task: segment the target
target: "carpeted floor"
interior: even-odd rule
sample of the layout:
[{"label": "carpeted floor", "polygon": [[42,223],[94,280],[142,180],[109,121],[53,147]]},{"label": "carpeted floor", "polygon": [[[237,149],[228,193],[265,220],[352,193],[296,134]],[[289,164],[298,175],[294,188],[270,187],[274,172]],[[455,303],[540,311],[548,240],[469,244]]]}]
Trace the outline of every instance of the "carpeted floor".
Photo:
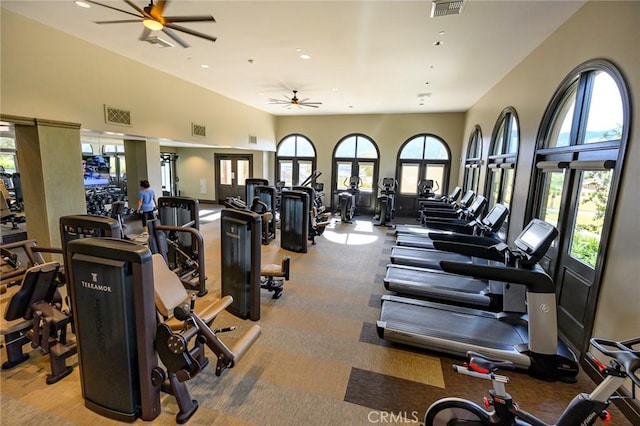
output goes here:
[{"label": "carpeted floor", "polygon": [[[371,221],[364,217],[349,225],[334,221],[306,254],[281,250],[278,238],[262,248],[262,264],[279,262],[284,255],[291,256],[291,280],[285,283],[283,296],[275,301],[264,289],[261,295],[261,337],[236,366],[217,377],[211,365],[187,384],[192,397],[200,406],[188,425],[320,425],[419,424],[427,407],[437,399],[446,396],[468,397],[479,404],[491,383],[457,375],[451,370],[451,363],[460,361],[424,351],[390,344],[377,336],[375,324],[380,311],[379,296],[386,293],[382,281],[394,238],[388,228],[372,226]],[[47,386],[44,379],[48,369],[47,358],[33,351],[30,360],[1,374],[0,424],[5,425],[80,425],[117,423],[98,415],[84,407],[78,369],[57,384]],[[521,373],[510,373],[509,390],[522,407],[537,414],[545,421],[552,422],[576,393],[593,390],[594,384],[581,372],[577,384],[549,383],[537,381]],[[202,299],[214,299],[220,296],[220,246],[219,207],[201,206],[202,214],[201,231],[204,237],[209,294]],[[251,321],[239,319],[225,312],[213,323],[219,327],[237,325],[239,330],[221,336],[230,343],[251,325]],[[163,394],[162,412],[152,424],[174,424],[177,410],[175,398]],[[629,424],[616,409],[612,407],[613,425]],[[138,223],[131,222],[127,231],[130,235],[139,232]]]}]

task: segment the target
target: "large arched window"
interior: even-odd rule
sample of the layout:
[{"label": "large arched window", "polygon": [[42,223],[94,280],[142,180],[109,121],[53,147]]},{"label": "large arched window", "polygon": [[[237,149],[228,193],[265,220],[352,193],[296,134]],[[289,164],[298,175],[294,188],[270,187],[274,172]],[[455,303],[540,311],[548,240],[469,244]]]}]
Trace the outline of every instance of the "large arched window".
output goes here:
[{"label": "large arched window", "polygon": [[[519,146],[519,127],[517,115],[513,108],[509,107],[502,111],[494,127],[489,153],[487,160],[487,177],[485,187],[485,196],[488,200],[488,209],[491,209],[495,204],[500,203],[507,207],[511,210],[511,205],[516,169],[518,148]],[[509,217],[502,228],[505,233],[508,227]]]},{"label": "large arched window", "polygon": [[423,179],[431,179],[434,183],[434,192],[438,194],[447,193],[450,169],[450,150],[446,143],[439,137],[429,134],[419,134],[408,139],[400,148],[397,161],[397,177],[399,190],[396,199],[396,208],[399,215],[415,215],[417,207],[418,182]]},{"label": "large arched window", "polygon": [[303,135],[293,134],[282,139],[278,145],[276,156],[276,181],[284,181],[286,186],[291,186],[298,185],[310,176],[316,167],[316,153],[315,148],[310,140]]},{"label": "large arched window", "polygon": [[358,203],[358,207],[361,212],[369,213],[373,212],[377,191],[379,153],[375,142],[365,135],[357,134],[353,134],[345,137],[339,141],[334,150],[333,156],[332,185],[332,194],[344,190],[348,188],[349,178],[352,176],[359,176],[361,180],[360,194]]},{"label": "large arched window", "polygon": [[469,190],[473,190],[477,194],[480,174],[480,167],[482,163],[482,145],[483,145],[481,129],[477,124],[473,129],[467,146],[467,150],[464,165],[465,168],[463,184],[463,193]]},{"label": "large arched window", "polygon": [[574,69],[561,84],[546,110],[540,129],[536,154],[535,195],[529,204],[535,216],[555,225],[561,233],[547,255],[547,268],[555,279],[558,299],[558,322],[561,335],[582,353],[586,350],[592,327],[618,187],[630,125],[630,107],[629,94],[622,75],[612,63],[596,59]]}]

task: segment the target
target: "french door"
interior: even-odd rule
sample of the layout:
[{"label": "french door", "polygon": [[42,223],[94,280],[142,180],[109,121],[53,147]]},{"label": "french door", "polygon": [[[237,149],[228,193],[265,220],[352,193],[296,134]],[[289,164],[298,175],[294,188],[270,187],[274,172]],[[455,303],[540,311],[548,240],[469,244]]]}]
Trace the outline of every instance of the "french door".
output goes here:
[{"label": "french door", "polygon": [[216,181],[216,191],[218,202],[222,204],[227,197],[238,197],[244,199],[245,195],[245,180],[251,176],[252,164],[252,155],[215,154],[216,174],[215,183]]}]

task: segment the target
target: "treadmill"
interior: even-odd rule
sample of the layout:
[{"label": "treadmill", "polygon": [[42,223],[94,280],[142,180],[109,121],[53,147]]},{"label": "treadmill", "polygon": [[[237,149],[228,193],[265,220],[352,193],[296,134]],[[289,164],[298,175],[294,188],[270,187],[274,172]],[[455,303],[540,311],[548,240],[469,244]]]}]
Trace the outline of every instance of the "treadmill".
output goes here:
[{"label": "treadmill", "polygon": [[[382,297],[382,305],[377,327],[378,335],[386,340],[463,357],[467,351],[475,351],[495,360],[511,361],[516,368],[527,370],[533,377],[549,381],[575,382],[579,367],[575,356],[562,341],[558,340],[555,283],[537,263],[530,267],[530,261],[544,246],[548,247],[558,234],[554,226],[534,218],[514,242],[516,248],[511,252],[516,259],[515,266],[486,266],[443,261],[441,266],[445,271],[483,279],[497,280],[526,286],[528,316],[500,312],[498,313],[402,297],[386,295]],[[453,249],[456,243],[443,243]]]},{"label": "treadmill", "polygon": [[497,244],[500,240],[496,235],[502,226],[508,215],[508,210],[503,204],[496,204],[486,216],[480,220],[476,219],[472,220],[428,220],[423,228],[429,232],[415,233],[408,233],[398,234],[396,240],[396,245],[401,246],[434,249],[433,241],[429,236],[430,233],[462,234],[465,235],[479,235],[494,239]]},{"label": "treadmill", "polygon": [[[495,280],[488,280],[448,273],[443,271],[396,264],[389,264],[384,279],[385,288],[398,294],[456,304],[477,307],[494,311],[526,313],[524,286]],[[514,266],[517,259],[507,245],[496,239],[488,237],[435,233],[433,242],[437,248],[448,248],[445,238],[456,244],[453,248],[473,255],[472,259],[482,259],[485,264],[496,266],[505,265]],[[542,245],[527,259],[518,259],[523,266],[536,264],[550,247]],[[498,210],[505,209],[502,205]]]},{"label": "treadmill", "polygon": [[396,235],[405,234],[418,234],[422,235],[429,232],[425,228],[425,223],[433,221],[452,221],[468,222],[475,219],[481,215],[486,207],[487,201],[485,197],[479,196],[471,203],[475,195],[473,191],[469,191],[461,203],[465,202],[468,204],[462,204],[459,206],[453,206],[446,204],[439,208],[427,208],[419,210],[420,216],[419,220],[423,225],[397,225],[395,228]]}]

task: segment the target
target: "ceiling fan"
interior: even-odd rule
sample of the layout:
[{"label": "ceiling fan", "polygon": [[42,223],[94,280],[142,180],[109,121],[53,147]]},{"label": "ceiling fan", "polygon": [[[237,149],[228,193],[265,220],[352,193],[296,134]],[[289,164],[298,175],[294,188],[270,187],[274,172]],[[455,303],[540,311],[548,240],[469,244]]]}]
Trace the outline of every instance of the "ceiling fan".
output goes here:
[{"label": "ceiling fan", "polygon": [[283,96],[287,100],[272,98],[268,99],[270,104],[277,104],[286,105],[287,108],[290,108],[291,106],[306,107],[318,108],[323,102],[308,102],[309,97],[301,100],[297,97],[297,90],[293,90],[293,97]]},{"label": "ceiling fan", "polygon": [[85,0],[86,2],[121,12],[136,17],[137,19],[118,20],[106,21],[97,21],[96,24],[108,24],[123,23],[142,22],[145,27],[139,39],[146,42],[152,30],[160,30],[179,44],[186,49],[190,45],[176,34],[173,30],[178,31],[215,42],[216,37],[201,33],[175,24],[177,22],[215,22],[214,17],[210,15],[190,16],[164,16],[163,12],[170,0],[159,0],[155,3],[151,0],[148,6],[141,8],[129,0],[122,0],[139,13],[134,13],[92,0]]}]

